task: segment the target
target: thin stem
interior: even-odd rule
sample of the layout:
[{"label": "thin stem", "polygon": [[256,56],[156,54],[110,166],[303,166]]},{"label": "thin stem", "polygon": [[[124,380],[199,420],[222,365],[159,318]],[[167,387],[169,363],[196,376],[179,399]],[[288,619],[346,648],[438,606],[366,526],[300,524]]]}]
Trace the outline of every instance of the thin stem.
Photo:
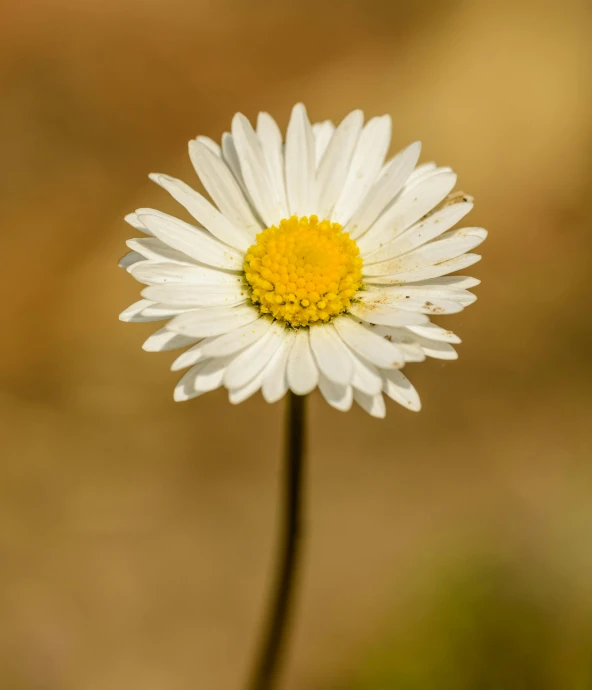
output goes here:
[{"label": "thin stem", "polygon": [[284,646],[298,562],[298,548],[300,540],[303,484],[303,466],[305,447],[305,397],[295,395],[289,391],[286,422],[282,542],[275,591],[271,606],[261,649],[250,686],[250,690],[272,690],[275,686],[278,671]]}]

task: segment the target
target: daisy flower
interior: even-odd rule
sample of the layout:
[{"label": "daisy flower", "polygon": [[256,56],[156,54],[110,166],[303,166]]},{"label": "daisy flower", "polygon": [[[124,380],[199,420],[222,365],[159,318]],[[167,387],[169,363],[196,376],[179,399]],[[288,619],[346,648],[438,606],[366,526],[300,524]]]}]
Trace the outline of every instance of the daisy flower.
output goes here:
[{"label": "daisy flower", "polygon": [[400,369],[408,362],[419,362],[428,357],[455,359],[458,336],[430,322],[430,316],[457,313],[477,299],[469,290],[480,282],[474,278],[446,275],[474,264],[481,257],[470,252],[487,237],[484,228],[451,229],[473,208],[470,196],[452,192],[457,179],[452,169],[429,163],[417,165],[421,146],[417,141],[386,162],[392,123],[388,114],[365,122],[362,111],[353,111],[336,127],[329,121],[311,125],[304,106],[298,103],[292,111],[284,143],[280,129],[269,113],[259,113],[255,130],[245,116],[236,114],[220,145],[203,136],[189,142],[190,159],[211,201],[181,181],[160,173],[149,175],[196,219],[192,224],[147,207],[125,217],[144,237],[127,241],[130,250],[120,264],[143,285],[142,298],[119,316],[123,321],[164,321],[168,323],[145,341],[144,350],[159,351],[188,347],[173,363],[172,370],[188,369],[175,389],[175,400],[187,400],[225,385],[232,403],[240,403],[260,389],[267,402],[277,401],[289,391],[302,396],[318,387],[330,406],[347,411],[354,401],[376,418],[385,416],[384,394],[411,410],[420,410],[420,397]]}]

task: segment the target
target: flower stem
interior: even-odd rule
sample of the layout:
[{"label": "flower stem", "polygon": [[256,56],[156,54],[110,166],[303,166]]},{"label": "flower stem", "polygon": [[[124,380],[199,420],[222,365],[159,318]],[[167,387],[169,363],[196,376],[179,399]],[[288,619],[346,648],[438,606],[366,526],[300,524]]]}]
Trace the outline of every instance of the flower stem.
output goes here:
[{"label": "flower stem", "polygon": [[276,585],[263,640],[249,690],[273,690],[276,686],[277,675],[284,647],[298,562],[298,547],[300,542],[303,483],[303,469],[305,449],[305,396],[298,396],[289,391],[287,407],[284,470],[284,495],[282,541]]}]

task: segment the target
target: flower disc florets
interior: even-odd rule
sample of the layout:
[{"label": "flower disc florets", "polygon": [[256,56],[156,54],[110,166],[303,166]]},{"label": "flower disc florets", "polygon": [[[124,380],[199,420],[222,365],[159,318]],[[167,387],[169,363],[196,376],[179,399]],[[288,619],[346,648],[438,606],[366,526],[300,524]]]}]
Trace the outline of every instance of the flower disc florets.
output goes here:
[{"label": "flower disc florets", "polygon": [[291,327],[302,327],[317,322],[327,322],[347,309],[351,303],[351,299],[360,287],[363,263],[356,242],[343,232],[341,225],[327,220],[319,221],[315,215],[300,218],[296,216],[280,221],[279,227],[271,226],[258,234],[256,243],[249,248],[246,254],[244,268],[246,279],[251,288],[251,299],[261,312],[288,323]]}]

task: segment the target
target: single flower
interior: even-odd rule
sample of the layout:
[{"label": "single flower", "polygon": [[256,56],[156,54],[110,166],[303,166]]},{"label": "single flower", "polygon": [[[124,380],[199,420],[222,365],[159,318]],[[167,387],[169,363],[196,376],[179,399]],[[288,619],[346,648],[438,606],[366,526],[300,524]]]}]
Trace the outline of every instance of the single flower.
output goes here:
[{"label": "single flower", "polygon": [[173,363],[172,370],[188,369],[175,389],[175,400],[186,400],[225,385],[232,403],[243,401],[260,389],[267,402],[279,401],[289,389],[302,396],[318,387],[330,406],[347,411],[354,400],[373,416],[385,416],[384,394],[411,410],[420,410],[419,396],[401,370],[405,363],[423,361],[426,356],[455,360],[458,336],[430,322],[429,315],[457,313],[477,299],[469,290],[480,282],[474,278],[446,275],[474,264],[480,257],[470,252],[486,238],[486,230],[473,227],[451,230],[472,208],[472,198],[452,191],[457,179],[452,169],[429,163],[417,166],[421,145],[417,141],[385,163],[392,128],[389,115],[364,121],[362,111],[353,111],[336,128],[330,121],[311,125],[302,103],[292,110],[285,141],[273,117],[260,112],[255,130],[244,116],[237,113],[220,146],[206,136],[189,142],[189,155],[197,173],[214,204],[180,180],[158,173],[149,177],[172,195],[197,221],[194,225],[148,207],[126,216],[128,223],[147,236],[126,242],[131,250],[119,264],[145,286],[141,300],[120,314],[123,321],[168,321],[142,347],[150,352],[189,347]]}]

